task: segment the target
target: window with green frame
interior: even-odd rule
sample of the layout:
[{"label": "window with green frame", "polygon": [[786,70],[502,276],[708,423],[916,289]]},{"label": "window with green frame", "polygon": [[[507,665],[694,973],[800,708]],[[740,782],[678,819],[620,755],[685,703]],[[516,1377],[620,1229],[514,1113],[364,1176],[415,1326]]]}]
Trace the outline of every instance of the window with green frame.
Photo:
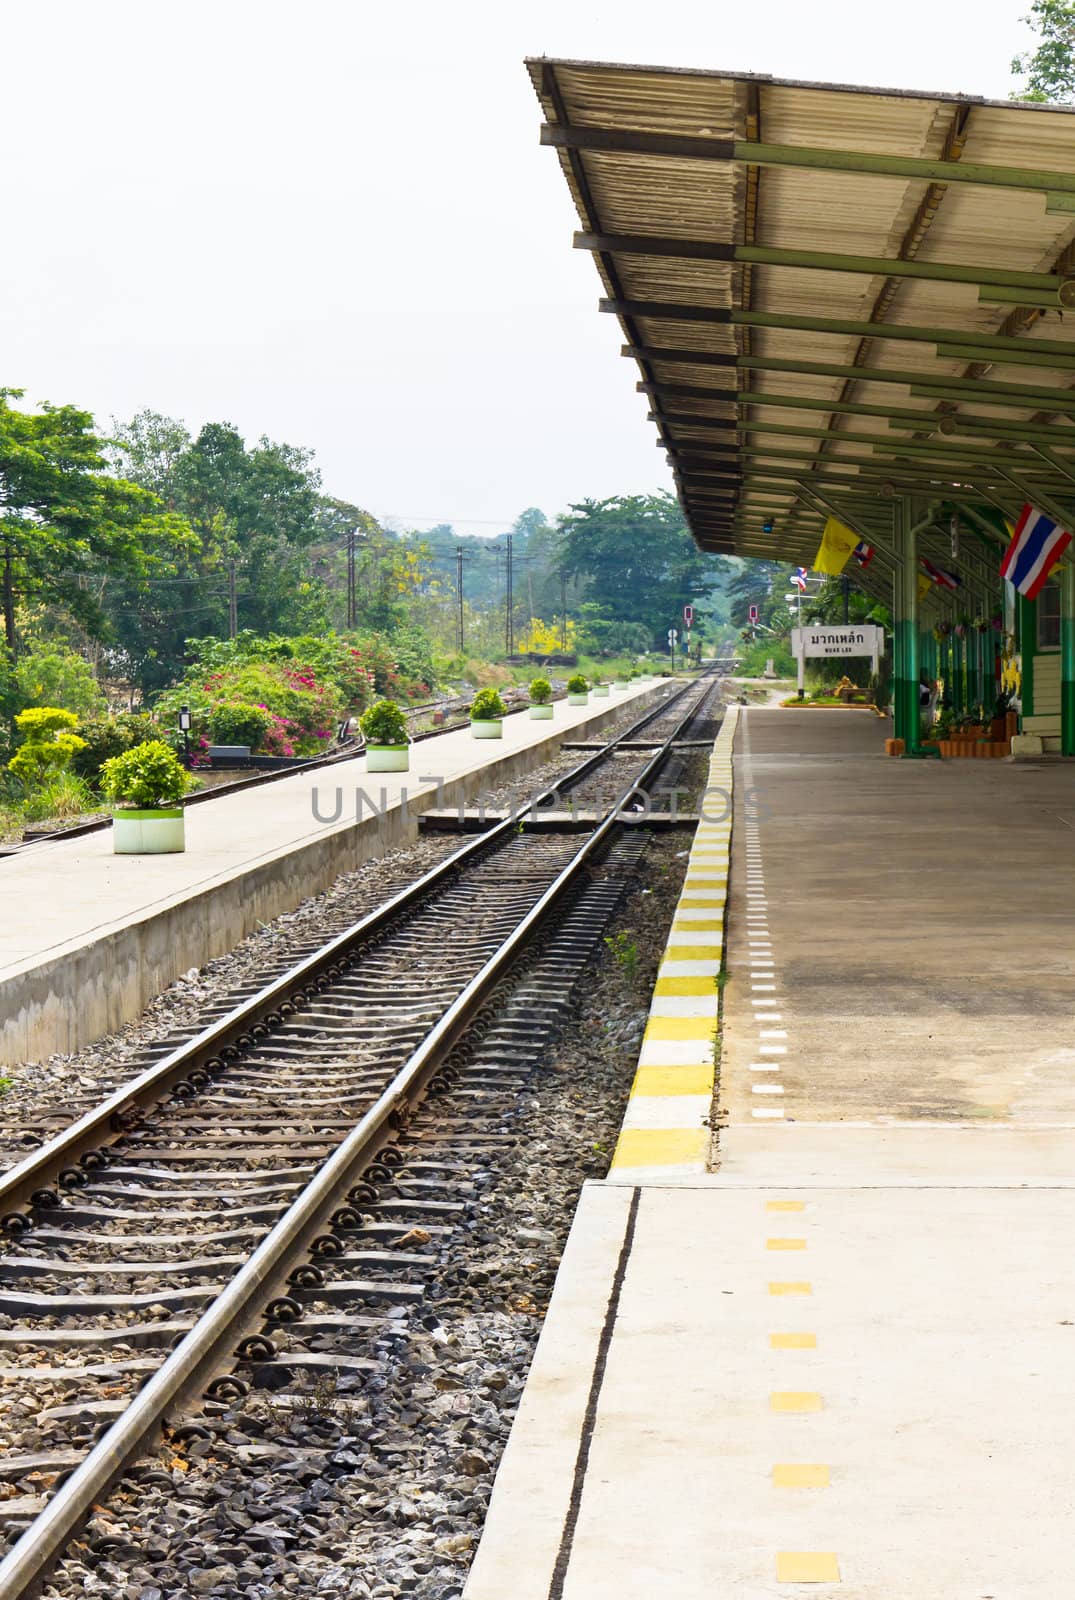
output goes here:
[{"label": "window with green frame", "polygon": [[1037,603],[1037,647],[1039,651],[1060,649],[1060,589],[1058,581],[1050,580],[1038,596]]}]

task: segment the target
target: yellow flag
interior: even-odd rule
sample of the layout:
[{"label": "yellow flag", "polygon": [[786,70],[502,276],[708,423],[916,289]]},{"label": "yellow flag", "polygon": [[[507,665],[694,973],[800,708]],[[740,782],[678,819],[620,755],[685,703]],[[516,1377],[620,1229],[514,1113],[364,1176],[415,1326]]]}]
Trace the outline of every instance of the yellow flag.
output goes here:
[{"label": "yellow flag", "polygon": [[928,595],[933,586],[932,580],[922,572],[917,575],[917,597],[920,602]]},{"label": "yellow flag", "polygon": [[849,528],[831,516],[825,525],[820,546],[813,565],[815,571],[831,575],[840,575],[860,537]]}]

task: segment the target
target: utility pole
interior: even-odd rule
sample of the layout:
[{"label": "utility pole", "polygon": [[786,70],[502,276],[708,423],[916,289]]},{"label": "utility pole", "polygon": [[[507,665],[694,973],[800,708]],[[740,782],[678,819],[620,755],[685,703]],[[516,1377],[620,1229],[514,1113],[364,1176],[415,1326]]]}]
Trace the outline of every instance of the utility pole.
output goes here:
[{"label": "utility pole", "polygon": [[458,546],[456,554],[457,577],[458,621],[458,649],[461,655],[464,649],[464,547]]},{"label": "utility pole", "polygon": [[229,638],[236,639],[238,631],[236,571],[236,563],[233,557],[228,564],[229,633]]},{"label": "utility pole", "polygon": [[514,655],[513,609],[513,536],[509,532],[506,536],[506,627],[505,631],[506,645],[506,653],[509,658]]},{"label": "utility pole", "polygon": [[355,565],[356,551],[356,529],[352,527],[348,530],[347,539],[347,625],[349,629],[354,629],[357,622],[356,573]]},{"label": "utility pole", "polygon": [[566,654],[567,648],[567,616],[566,593],[566,575],[561,572],[560,577],[561,611],[561,651]]}]

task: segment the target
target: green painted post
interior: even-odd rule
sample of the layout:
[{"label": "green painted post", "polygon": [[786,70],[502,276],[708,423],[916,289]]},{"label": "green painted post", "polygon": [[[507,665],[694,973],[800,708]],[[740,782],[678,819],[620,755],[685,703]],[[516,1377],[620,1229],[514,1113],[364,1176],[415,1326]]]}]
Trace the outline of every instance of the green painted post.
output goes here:
[{"label": "green painted post", "polygon": [[914,527],[912,502],[902,496],[897,505],[895,521],[896,548],[901,563],[896,578],[896,613],[894,621],[894,633],[897,645],[894,703],[895,736],[905,740],[907,749],[911,750],[920,743],[917,595],[916,531]]},{"label": "green painted post", "polygon": [[1034,662],[1037,640],[1037,602],[1028,600],[1020,595],[1017,599],[1018,624],[1021,664],[1021,706],[1020,727],[1025,728],[1026,719],[1034,715]]},{"label": "green painted post", "polygon": [[1075,756],[1075,565],[1068,561],[1061,569],[1061,752],[1063,756]]}]

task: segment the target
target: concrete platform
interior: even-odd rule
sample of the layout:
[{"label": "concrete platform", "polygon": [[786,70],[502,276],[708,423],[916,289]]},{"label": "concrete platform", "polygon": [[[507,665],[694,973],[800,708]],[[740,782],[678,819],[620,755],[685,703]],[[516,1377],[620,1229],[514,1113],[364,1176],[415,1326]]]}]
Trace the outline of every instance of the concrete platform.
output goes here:
[{"label": "concrete platform", "polygon": [[[502,741],[476,741],[466,728],[415,745],[410,774],[366,774],[364,758],[196,806],[186,814],[187,851],[171,856],[115,856],[110,831],[36,847],[0,863],[0,1066],[78,1048],[137,1016],[148,1001],[186,971],[235,946],[248,932],[330,885],[341,874],[416,837],[420,812],[432,806],[458,803],[517,778],[556,754],[564,738],[596,733],[631,703],[641,710],[668,691],[664,681],[636,686],[583,708],[557,703],[553,723],[508,716]],[[369,797],[359,807],[356,791]]]},{"label": "concrete platform", "polygon": [[1064,835],[1075,820],[1075,774],[971,763],[896,763],[879,754],[883,725],[840,714],[750,711],[739,719],[717,1125],[707,1173],[622,1172],[584,1190],[526,1392],[496,1483],[487,1528],[465,1591],[466,1600],[752,1600],[830,1592],[858,1600],[1047,1600],[1070,1591],[1068,1523],[1075,1494],[1075,1280],[1068,1246],[1075,1215],[1075,987],[1069,930],[1075,871]]}]

